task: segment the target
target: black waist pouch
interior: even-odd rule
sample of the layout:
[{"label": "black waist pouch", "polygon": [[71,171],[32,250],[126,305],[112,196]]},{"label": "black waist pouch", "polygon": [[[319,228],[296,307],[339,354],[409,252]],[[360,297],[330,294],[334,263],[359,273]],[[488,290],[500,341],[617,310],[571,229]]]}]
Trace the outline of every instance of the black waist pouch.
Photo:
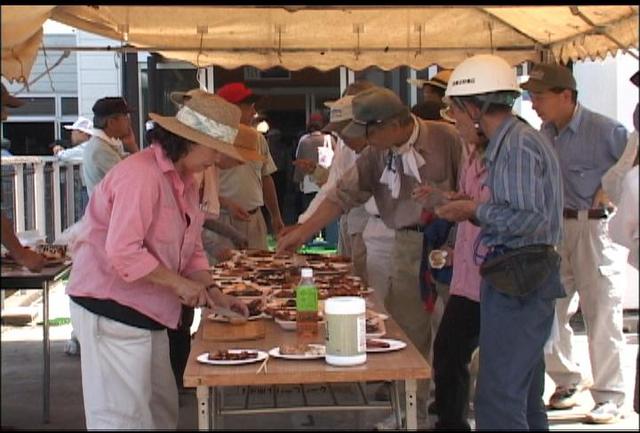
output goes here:
[{"label": "black waist pouch", "polygon": [[552,271],[559,268],[560,256],[551,245],[531,245],[507,251],[503,254],[485,260],[480,267],[480,275],[497,290],[507,295],[519,297],[527,295],[546,281]]}]

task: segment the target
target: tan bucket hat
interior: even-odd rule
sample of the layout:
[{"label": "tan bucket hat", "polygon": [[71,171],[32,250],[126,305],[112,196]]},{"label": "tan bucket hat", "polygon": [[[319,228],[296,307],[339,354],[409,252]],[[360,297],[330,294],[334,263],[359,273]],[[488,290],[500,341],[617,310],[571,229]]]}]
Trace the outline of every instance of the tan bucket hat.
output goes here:
[{"label": "tan bucket hat", "polygon": [[429,80],[417,79],[407,79],[407,82],[421,89],[424,85],[429,85],[440,88],[446,90],[448,83],[450,77],[453,71],[452,69],[444,69],[440,71]]},{"label": "tan bucket hat", "polygon": [[184,138],[211,148],[242,162],[262,159],[257,151],[258,137],[257,132],[246,126],[239,123],[241,115],[240,109],[234,105],[215,95],[198,89],[187,92],[173,92],[181,95],[171,95],[171,99],[181,106],[175,117],[162,116],[152,112],[148,116],[162,127]]}]

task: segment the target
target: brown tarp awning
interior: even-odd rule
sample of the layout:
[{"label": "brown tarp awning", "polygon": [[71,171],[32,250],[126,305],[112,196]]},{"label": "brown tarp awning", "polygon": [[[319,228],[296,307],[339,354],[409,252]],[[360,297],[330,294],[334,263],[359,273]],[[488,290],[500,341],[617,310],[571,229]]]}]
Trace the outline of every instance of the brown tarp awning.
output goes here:
[{"label": "brown tarp awning", "polygon": [[434,64],[452,68],[465,58],[474,54],[495,52],[514,65],[527,60],[540,61],[545,51],[559,62],[603,58],[609,53],[615,54],[619,48],[637,48],[639,39],[638,6],[588,6],[573,8],[566,6],[500,6],[486,7],[464,6],[299,6],[277,7],[245,6],[230,7],[214,6],[2,6],[2,75],[9,79],[27,77],[42,36],[42,23],[49,18],[77,28],[159,53],[169,58],[187,61],[198,66],[218,65],[228,69],[248,65],[263,69],[278,66],[293,70],[311,66],[323,70],[344,66],[358,70],[374,65],[386,70],[405,65],[419,70]]}]

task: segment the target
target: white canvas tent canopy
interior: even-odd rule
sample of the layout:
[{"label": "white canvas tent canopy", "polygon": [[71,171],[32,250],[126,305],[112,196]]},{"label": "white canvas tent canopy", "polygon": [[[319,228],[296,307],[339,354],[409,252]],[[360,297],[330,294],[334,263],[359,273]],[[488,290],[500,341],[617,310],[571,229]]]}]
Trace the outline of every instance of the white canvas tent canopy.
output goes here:
[{"label": "white canvas tent canopy", "polygon": [[[187,61],[201,67],[213,65],[230,68],[248,65],[263,69],[279,65],[292,71],[311,66],[323,71],[342,66],[358,70],[374,65],[386,70],[400,66],[422,69],[434,64],[451,68],[473,54],[495,52],[514,65],[527,60],[560,62],[604,58],[607,54],[639,47],[638,5],[594,6],[408,6],[234,6],[30,6],[1,6],[2,42],[2,75],[9,80],[25,81],[42,42],[42,23],[50,19],[90,32],[120,41],[113,49],[155,51],[169,58]],[[78,51],[92,47],[75,47]]]}]

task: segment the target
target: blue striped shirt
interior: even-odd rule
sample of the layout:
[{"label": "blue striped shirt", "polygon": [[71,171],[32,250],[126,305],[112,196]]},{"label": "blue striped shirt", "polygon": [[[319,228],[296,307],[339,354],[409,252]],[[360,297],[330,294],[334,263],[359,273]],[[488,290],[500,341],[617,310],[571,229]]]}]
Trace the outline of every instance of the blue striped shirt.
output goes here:
[{"label": "blue striped shirt", "polygon": [[542,125],[541,130],[555,147],[561,166],[564,188],[565,207],[577,210],[584,210],[592,207],[593,199],[601,184],[602,177],[610,167],[616,163],[624,151],[627,141],[627,130],[623,125],[614,120],[589,110],[577,104],[572,119],[559,133],[552,122],[548,122]]},{"label": "blue striped shirt", "polygon": [[513,248],[536,244],[556,245],[560,242],[563,204],[562,183],[558,158],[548,139],[530,126],[514,117],[510,117],[503,122],[489,142],[485,156],[488,175],[485,183],[491,192],[490,202],[477,206],[476,217],[482,226],[481,239],[488,247],[503,245]]}]

